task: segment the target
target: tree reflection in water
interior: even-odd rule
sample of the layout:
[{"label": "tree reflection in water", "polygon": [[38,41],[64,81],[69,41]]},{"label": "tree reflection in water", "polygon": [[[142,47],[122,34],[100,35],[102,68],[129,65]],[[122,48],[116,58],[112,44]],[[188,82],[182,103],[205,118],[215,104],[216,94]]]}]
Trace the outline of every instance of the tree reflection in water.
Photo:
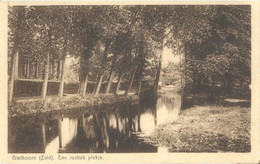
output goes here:
[{"label": "tree reflection in water", "polygon": [[157,125],[176,120],[180,111],[180,96],[176,95],[174,98],[158,97],[156,104],[151,102],[149,106],[124,104],[116,106],[112,109],[97,109],[91,113],[87,112],[83,113],[76,117],[62,117],[58,116],[53,119],[47,120],[43,122],[35,122],[32,124],[16,124],[12,125],[16,120],[9,122],[10,126],[9,135],[9,152],[18,152],[22,153],[29,152],[53,153],[51,152],[82,153],[101,153],[106,152],[110,153],[117,152],[147,152],[168,151],[164,148],[158,148],[152,144],[144,142],[144,137],[149,136]]}]

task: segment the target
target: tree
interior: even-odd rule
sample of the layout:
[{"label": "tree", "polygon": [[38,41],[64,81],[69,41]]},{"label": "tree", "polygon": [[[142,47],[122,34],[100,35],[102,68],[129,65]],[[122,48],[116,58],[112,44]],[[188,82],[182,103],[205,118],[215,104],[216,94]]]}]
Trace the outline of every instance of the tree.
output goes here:
[{"label": "tree", "polygon": [[108,63],[109,57],[107,56],[111,54],[109,53],[113,53],[113,57],[112,58],[111,68],[109,73],[107,86],[105,92],[105,93],[109,93],[114,73],[114,69],[115,61],[118,55],[114,53],[113,52],[112,48],[113,43],[115,40],[117,33],[122,29],[120,29],[123,23],[118,21],[121,20],[122,22],[122,14],[120,9],[119,6],[113,6],[107,7],[109,6],[103,6],[102,9],[103,13],[100,13],[100,22],[102,29],[101,30],[102,35],[100,39],[104,44],[104,53],[102,54],[101,61],[101,69],[99,74],[97,87],[94,95],[97,96],[99,93],[104,75],[105,75],[105,71]]},{"label": "tree", "polygon": [[99,93],[101,87],[104,74],[103,72],[105,68],[107,59],[107,54],[108,56],[109,49],[111,42],[110,40],[107,40],[105,44],[104,52],[103,52],[101,64],[102,70],[100,71],[102,71],[99,76],[96,89],[94,95],[95,96],[97,96]]},{"label": "tree", "polygon": [[[168,44],[171,42],[170,46],[174,49],[182,49],[182,53],[184,54],[184,66],[186,82],[192,84],[193,92],[196,93],[202,81],[206,82],[214,88],[215,84],[227,80],[227,77],[234,77],[235,72],[241,75],[242,74],[237,72],[242,68],[249,74],[250,66],[250,42],[250,11],[249,6],[180,6],[172,8],[174,11],[171,17],[172,21],[170,31],[171,35],[168,36]],[[175,46],[177,41],[181,42],[181,46],[177,47]],[[238,60],[240,64],[237,66]],[[238,77],[243,79],[242,76]]]},{"label": "tree", "polygon": [[[29,18],[31,21],[31,25],[33,29],[34,36],[35,36],[33,41],[34,45],[29,48],[31,49],[35,48],[34,53],[30,53],[33,55],[36,55],[36,57],[39,61],[43,61],[44,63],[44,75],[41,96],[43,100],[46,99],[47,93],[49,75],[49,71],[50,59],[56,58],[59,53],[58,48],[59,38],[57,35],[59,34],[58,30],[59,30],[61,25],[59,19],[60,19],[60,15],[56,13],[56,7],[52,6],[51,7],[37,6],[30,6]],[[39,47],[34,47],[34,46],[38,46]]]},{"label": "tree", "polygon": [[167,18],[169,14],[170,9],[166,6],[150,6],[146,8],[148,9],[143,10],[142,15],[143,28],[147,30],[144,32],[145,36],[145,37],[148,42],[145,43],[145,47],[151,52],[156,54],[152,55],[155,56],[157,63],[155,80],[153,85],[152,92],[156,94],[157,92],[160,75],[161,71],[162,59],[162,52],[164,44],[165,32],[166,29],[169,23],[167,22]]},{"label": "tree", "polygon": [[[113,43],[111,47],[113,54],[112,60],[111,63],[111,68],[109,74],[108,83],[106,88],[105,93],[109,93],[112,82],[113,77],[116,71],[115,70],[117,66],[120,69],[119,74],[118,81],[115,93],[117,93],[118,89],[119,89],[120,85],[124,72],[121,68],[125,68],[126,63],[123,64],[119,62],[121,61],[122,62],[123,61],[118,58],[129,59],[131,60],[131,54],[133,41],[132,38],[132,33],[131,31],[137,19],[137,10],[131,10],[131,7],[121,7],[117,12],[119,13],[117,18],[117,19],[113,21],[116,22],[116,26],[111,26],[113,30],[115,27],[117,30],[115,34],[114,32],[113,39]],[[114,18],[115,13],[114,15],[113,13],[112,18]],[[115,11],[114,9],[111,11]]]},{"label": "tree", "polygon": [[8,57],[10,61],[9,64],[11,65],[11,69],[9,77],[8,92],[8,102],[11,103],[13,99],[14,80],[17,79],[18,73],[17,75],[18,65],[18,61],[19,49],[24,46],[23,43],[25,40],[25,35],[29,35],[27,31],[29,27],[24,25],[28,22],[26,22],[26,18],[28,10],[27,8],[21,7],[9,7],[8,12],[9,10],[8,20],[9,30],[10,28],[9,35],[8,46],[9,48]]},{"label": "tree", "polygon": [[190,6],[186,5],[166,6],[129,6],[37,6],[9,8],[10,16],[9,59],[12,63],[9,79],[9,101],[11,101],[15,76],[15,64],[17,60],[18,52],[28,54],[28,61],[44,62],[45,66],[44,80],[42,90],[42,98],[46,99],[48,84],[48,79],[53,75],[49,75],[49,69],[50,61],[57,60],[62,61],[62,65],[59,89],[59,97],[63,96],[64,85],[65,63],[68,54],[80,58],[79,63],[74,63],[75,67],[79,67],[79,95],[85,96],[89,78],[95,77],[96,87],[93,93],[96,97],[100,92],[103,81],[108,81],[104,92],[109,94],[113,79],[118,78],[115,94],[119,90],[121,81],[127,81],[126,95],[131,91],[135,80],[139,83],[137,93],[141,93],[141,82],[145,79],[152,81],[151,90],[156,94],[161,72],[163,46],[169,46],[181,59],[179,70],[182,74],[181,79],[185,84],[182,88],[183,92],[190,88],[195,94],[203,83],[213,87],[218,84],[230,89],[235,81],[240,81],[244,85],[250,82],[250,47],[250,6],[212,6],[202,5]]},{"label": "tree", "polygon": [[82,51],[80,58],[80,62],[79,77],[80,82],[79,93],[81,96],[85,96],[87,85],[89,68],[90,66],[89,60],[93,54],[93,51],[97,42],[98,42],[100,33],[99,34],[100,27],[97,22],[98,22],[98,19],[96,19],[95,14],[99,13],[101,9],[96,6],[83,6],[79,8],[77,13],[78,19],[75,19],[75,23],[77,28],[77,36],[79,39],[83,48]]},{"label": "tree", "polygon": [[63,35],[61,34],[60,35],[63,41],[62,46],[62,51],[61,58],[62,64],[60,81],[59,90],[59,97],[63,97],[64,87],[65,71],[65,67],[66,57],[69,50],[73,50],[73,43],[75,46],[76,39],[74,39],[75,32],[75,28],[77,28],[73,26],[73,20],[75,16],[74,13],[75,8],[72,7],[62,6],[60,9],[59,13],[61,14],[60,17],[59,22],[60,20],[60,26],[58,27],[62,27],[60,30],[60,32],[64,34]]}]

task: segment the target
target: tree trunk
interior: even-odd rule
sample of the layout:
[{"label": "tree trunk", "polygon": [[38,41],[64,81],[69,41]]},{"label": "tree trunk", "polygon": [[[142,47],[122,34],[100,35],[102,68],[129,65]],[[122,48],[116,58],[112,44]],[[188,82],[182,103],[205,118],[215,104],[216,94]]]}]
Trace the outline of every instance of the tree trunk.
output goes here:
[{"label": "tree trunk", "polygon": [[87,48],[89,49],[84,50],[82,55],[80,59],[80,63],[79,76],[80,85],[79,86],[79,92],[78,90],[79,95],[84,97],[86,93],[87,84],[88,80],[88,61],[91,56],[91,54],[92,48]]},{"label": "tree trunk", "polygon": [[153,88],[153,92],[156,93],[158,88],[158,84],[159,82],[161,69],[162,61],[162,52],[160,55],[159,63],[159,67],[158,65],[157,70],[155,82]]},{"label": "tree trunk", "polygon": [[48,52],[45,63],[44,81],[42,87],[42,91],[41,96],[44,101],[46,99],[48,84],[49,70],[49,63],[50,55]]},{"label": "tree trunk", "polygon": [[110,73],[109,77],[108,82],[105,93],[108,94],[110,90],[112,82],[113,77],[115,73],[115,70],[114,72],[112,67]]},{"label": "tree trunk", "polygon": [[117,94],[120,88],[120,85],[123,77],[123,73],[121,73],[118,78],[118,79],[115,91],[114,90],[114,94]]},{"label": "tree trunk", "polygon": [[61,79],[61,75],[62,65],[62,61],[59,61],[58,66],[58,68],[57,68],[59,72],[58,71],[58,75],[57,78],[60,79]]},{"label": "tree trunk", "polygon": [[115,64],[116,60],[116,58],[118,54],[115,53],[112,59],[111,69],[110,72],[107,86],[105,92],[105,94],[109,93],[111,86],[112,80],[115,72],[114,69]]},{"label": "tree trunk", "polygon": [[85,75],[84,79],[80,81],[79,92],[80,96],[84,97],[86,94],[88,79],[88,75]]},{"label": "tree trunk", "polygon": [[[105,47],[103,55],[102,64],[102,71],[106,70],[105,69],[105,68],[107,61],[107,57],[109,50],[109,48],[111,41],[108,39],[105,44]],[[104,75],[104,73],[102,72],[98,79],[98,81],[95,91],[94,96],[97,96],[99,94],[101,86],[102,86],[102,82]],[[111,70],[113,70],[113,62],[112,65]],[[109,78],[111,78],[111,73],[110,76]]]},{"label": "tree trunk", "polygon": [[29,60],[27,60],[26,69],[26,78],[30,79],[28,78],[30,78],[30,65]]},{"label": "tree trunk", "polygon": [[141,113],[140,109],[141,111],[140,105],[138,105],[138,119],[137,117],[138,125],[138,130],[136,131],[141,132],[142,132],[141,127],[141,122],[140,124],[141,120],[140,122],[141,116],[140,112]]},{"label": "tree trunk", "polygon": [[141,91],[141,85],[142,87],[141,78],[138,83],[138,88],[137,95],[140,95]]},{"label": "tree trunk", "polygon": [[[185,58],[183,61],[183,72],[181,76],[181,81],[182,79],[181,86],[181,102],[180,109],[184,108],[183,107],[184,98],[186,93],[185,89],[186,87],[185,79],[186,75],[186,67]],[[182,66],[182,63],[181,63],[180,62],[180,66]],[[182,59],[181,61],[182,62]]]},{"label": "tree trunk", "polygon": [[59,94],[58,94],[61,99],[63,97],[64,89],[64,79],[65,71],[65,67],[66,53],[65,53],[62,60],[62,64],[61,68],[62,66],[61,71],[61,75],[59,89]]},{"label": "tree trunk", "polygon": [[9,92],[8,100],[9,104],[12,102],[13,96],[14,80],[18,77],[18,68],[17,63],[18,63],[17,59],[18,61],[18,56],[19,52],[17,51],[14,53],[13,60],[11,63],[12,67],[11,65],[11,72],[9,80],[9,85],[8,90],[9,88],[8,94]]},{"label": "tree trunk", "polygon": [[11,64],[11,70],[8,85],[8,103],[10,104],[12,102],[13,98],[14,82],[18,77],[18,66],[19,60],[18,62],[19,52],[19,47],[20,47],[19,43],[21,42],[18,36],[21,31],[21,29],[22,23],[24,19],[23,17],[25,13],[24,12],[25,10],[21,8],[16,8],[18,9],[17,11],[18,13],[16,22],[17,24],[17,28],[14,32],[14,39],[12,55],[13,57]]},{"label": "tree trunk", "polygon": [[55,77],[55,61],[54,58],[51,62],[50,71],[51,79],[54,79]]},{"label": "tree trunk", "polygon": [[61,99],[63,97],[64,89],[64,83],[65,67],[66,56],[67,50],[67,40],[65,37],[64,48],[62,62],[61,71],[60,73],[61,75],[59,89],[59,94],[58,94]]},{"label": "tree trunk", "polygon": [[130,91],[131,90],[134,79],[136,71],[137,71],[138,64],[137,63],[134,69],[134,71],[132,75],[127,89],[125,93],[126,97]]},{"label": "tree trunk", "polygon": [[137,72],[139,72],[137,76],[138,78],[138,89],[136,94],[139,95],[140,95],[142,88],[142,79],[144,68],[144,64],[145,60],[143,55],[141,55],[141,60],[139,64],[139,71]]},{"label": "tree trunk", "polygon": [[102,81],[104,76],[103,74],[99,76],[97,86],[95,91],[94,96],[97,96],[99,93],[102,85]]}]

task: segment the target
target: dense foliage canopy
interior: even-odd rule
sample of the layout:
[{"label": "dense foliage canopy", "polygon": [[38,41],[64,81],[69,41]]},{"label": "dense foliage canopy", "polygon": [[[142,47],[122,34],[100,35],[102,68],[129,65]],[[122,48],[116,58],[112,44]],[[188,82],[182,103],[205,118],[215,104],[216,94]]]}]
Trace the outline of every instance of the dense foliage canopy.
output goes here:
[{"label": "dense foliage canopy", "polygon": [[[30,60],[46,62],[46,67],[50,58],[66,61],[67,55],[79,58],[80,62],[73,62],[78,71],[80,84],[79,93],[84,97],[89,79],[97,81],[94,94],[98,95],[103,80],[107,81],[106,94],[110,91],[112,81],[117,79],[117,90],[122,81],[128,81],[127,94],[131,89],[134,80],[139,81],[140,89],[142,80],[154,81],[153,87],[156,91],[160,76],[163,47],[168,46],[174,51],[173,55],[178,55],[182,57],[180,69],[187,85],[193,85],[193,90],[202,83],[214,86],[220,84],[228,88],[237,80],[245,84],[250,83],[251,39],[251,29],[250,6],[212,5],[165,5],[111,6],[14,6],[9,7],[8,23],[9,27],[9,50],[8,55],[11,66],[16,53],[26,54]],[[12,82],[12,72],[8,81]],[[44,73],[48,74],[47,67]],[[176,69],[172,69],[173,75]],[[63,90],[62,84],[59,89]],[[64,83],[63,78],[60,83]]]}]

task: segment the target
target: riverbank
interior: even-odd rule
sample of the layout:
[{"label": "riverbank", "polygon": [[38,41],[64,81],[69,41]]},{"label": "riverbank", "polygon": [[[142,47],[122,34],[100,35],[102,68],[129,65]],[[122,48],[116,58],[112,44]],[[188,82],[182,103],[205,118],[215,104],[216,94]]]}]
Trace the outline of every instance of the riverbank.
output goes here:
[{"label": "riverbank", "polygon": [[121,95],[108,94],[104,95],[100,95],[96,97],[92,95],[88,95],[84,97],[82,97],[78,95],[69,95],[62,97],[64,98],[60,98],[57,96],[51,96],[46,98],[46,102],[40,99],[34,98],[29,98],[19,99],[13,102],[9,107],[9,111],[8,113],[9,117],[21,116],[26,115],[41,113],[43,113],[53,111],[58,111],[71,109],[71,110],[75,109],[84,108],[90,108],[104,106],[108,106],[123,103],[129,102],[132,103],[138,103],[139,99],[140,98],[136,95],[127,95],[129,96]]},{"label": "riverbank", "polygon": [[151,137],[151,141],[152,140],[162,146],[169,147],[169,152],[250,152],[250,107],[233,106],[213,105],[208,105],[204,106],[194,106],[181,112],[179,117],[177,121],[171,123],[160,125],[157,127]]}]

